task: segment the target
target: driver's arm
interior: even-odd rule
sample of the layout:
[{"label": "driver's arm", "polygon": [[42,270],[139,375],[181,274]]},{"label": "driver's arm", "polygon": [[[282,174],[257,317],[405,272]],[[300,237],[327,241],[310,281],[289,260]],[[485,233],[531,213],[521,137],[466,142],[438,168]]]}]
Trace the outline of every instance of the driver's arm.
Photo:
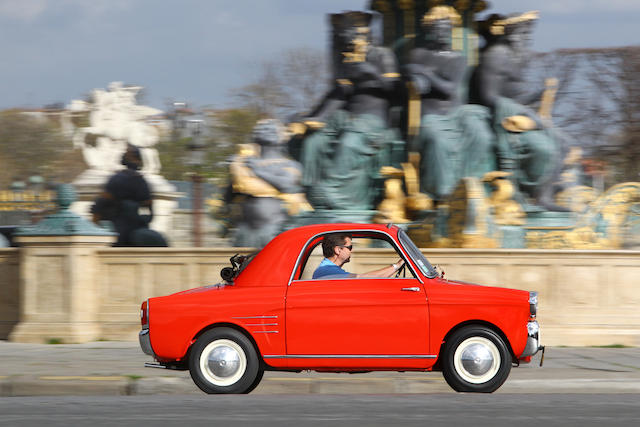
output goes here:
[{"label": "driver's arm", "polygon": [[404,259],[399,259],[396,263],[380,269],[369,272],[354,275],[356,278],[373,277],[379,277],[383,278],[392,277],[404,264]]}]

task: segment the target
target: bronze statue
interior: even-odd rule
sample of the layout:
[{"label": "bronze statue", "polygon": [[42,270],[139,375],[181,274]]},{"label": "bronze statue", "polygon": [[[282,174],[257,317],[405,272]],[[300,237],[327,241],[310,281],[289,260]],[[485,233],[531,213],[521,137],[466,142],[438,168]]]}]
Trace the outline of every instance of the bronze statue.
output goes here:
[{"label": "bronze statue", "polygon": [[301,161],[304,167],[303,183],[309,200],[315,209],[360,210],[370,210],[374,208],[376,199],[382,191],[382,178],[379,171],[382,166],[389,164],[394,149],[403,149],[398,133],[389,127],[389,106],[400,78],[395,56],[388,48],[372,45],[370,22],[373,15],[363,12],[348,12],[331,15],[336,45],[346,49],[340,53],[342,59],[335,67],[335,86],[309,120],[323,127],[304,139],[301,155]]},{"label": "bronze statue", "polygon": [[285,156],[283,152],[284,144],[284,128],[279,121],[271,119],[258,121],[253,131],[253,144],[244,146],[232,160],[230,167],[232,183],[227,198],[239,212],[234,213],[236,230],[233,240],[234,246],[253,247],[262,247],[283,230],[286,220],[302,211],[311,209],[305,199],[300,185],[301,169],[299,163]]},{"label": "bronze statue", "polygon": [[531,91],[523,76],[529,54],[530,38],[533,24],[537,18],[537,12],[529,12],[524,14],[508,17],[493,15],[486,21],[484,35],[487,43],[481,54],[480,63],[473,75],[470,87],[470,102],[480,104],[490,108],[493,118],[493,127],[496,134],[498,166],[500,170],[511,172],[517,189],[523,194],[533,199],[536,206],[544,210],[566,211],[552,201],[553,183],[558,178],[562,164],[561,151],[558,140],[552,128],[546,125],[540,116],[529,106],[542,98],[543,89]]},{"label": "bronze statue", "polygon": [[[409,150],[421,154],[420,173],[420,190],[437,200],[443,200],[451,194],[461,177],[480,177],[495,168],[495,157],[493,153],[493,136],[490,128],[489,113],[486,108],[476,105],[461,105],[460,94],[461,83],[466,69],[466,60],[463,55],[452,50],[451,39],[453,24],[460,25],[460,15],[450,6],[436,6],[425,15],[422,22],[425,34],[425,46],[411,49],[408,63],[404,68],[404,73],[409,85],[409,118],[421,116],[421,121],[415,137],[411,137],[411,130],[415,125],[409,122],[410,134]],[[420,99],[419,103],[411,102],[414,97]],[[412,111],[419,108],[420,112]]]}]

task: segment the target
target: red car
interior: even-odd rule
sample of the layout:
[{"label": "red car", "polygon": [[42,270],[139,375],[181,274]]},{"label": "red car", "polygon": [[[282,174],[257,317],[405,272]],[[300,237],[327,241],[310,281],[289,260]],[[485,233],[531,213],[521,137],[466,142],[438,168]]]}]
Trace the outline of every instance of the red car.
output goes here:
[{"label": "red car", "polygon": [[[194,383],[206,393],[248,393],[258,385],[265,370],[341,372],[391,371],[442,371],[445,379],[454,390],[469,392],[493,392],[504,383],[514,363],[527,362],[541,349],[537,319],[537,292],[491,287],[445,280],[427,260],[402,229],[394,225],[364,224],[324,224],[301,227],[281,233],[256,255],[232,257],[232,266],[222,270],[224,282],[147,300],[142,304],[140,342],[142,350],[158,362],[149,366],[189,370]],[[310,279],[322,258],[321,243],[326,234],[350,233],[355,257],[358,247],[388,247],[397,251],[389,263],[402,259],[404,264],[393,277],[381,278],[346,276]]]}]

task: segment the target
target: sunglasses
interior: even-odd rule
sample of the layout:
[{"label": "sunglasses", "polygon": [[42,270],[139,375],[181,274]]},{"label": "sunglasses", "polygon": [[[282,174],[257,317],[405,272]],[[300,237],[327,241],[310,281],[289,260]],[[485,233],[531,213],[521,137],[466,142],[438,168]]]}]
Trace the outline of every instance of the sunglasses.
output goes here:
[{"label": "sunglasses", "polygon": [[343,245],[338,245],[341,247],[349,249],[351,251],[352,251],[353,245],[347,245],[349,246]]}]

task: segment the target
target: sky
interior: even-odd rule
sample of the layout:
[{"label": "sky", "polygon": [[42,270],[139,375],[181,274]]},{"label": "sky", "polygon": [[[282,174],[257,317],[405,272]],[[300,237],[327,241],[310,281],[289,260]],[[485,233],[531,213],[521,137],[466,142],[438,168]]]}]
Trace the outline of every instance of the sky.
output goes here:
[{"label": "sky", "polygon": [[[0,108],[36,108],[55,103],[67,104],[74,99],[81,99],[95,88],[106,88],[110,82],[117,81],[145,87],[144,104],[164,109],[169,101],[185,101],[195,107],[210,106],[221,109],[230,105],[229,90],[248,84],[257,74],[258,64],[290,48],[310,47],[326,51],[328,38],[327,14],[348,10],[365,10],[369,0],[0,0]],[[551,51],[559,48],[614,47],[640,44],[640,0],[488,0],[491,6],[488,12],[507,13],[539,10],[541,16],[534,35],[534,50]]]}]

